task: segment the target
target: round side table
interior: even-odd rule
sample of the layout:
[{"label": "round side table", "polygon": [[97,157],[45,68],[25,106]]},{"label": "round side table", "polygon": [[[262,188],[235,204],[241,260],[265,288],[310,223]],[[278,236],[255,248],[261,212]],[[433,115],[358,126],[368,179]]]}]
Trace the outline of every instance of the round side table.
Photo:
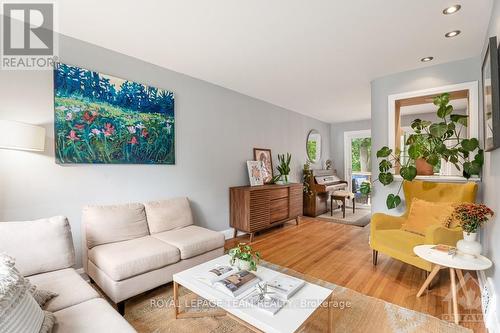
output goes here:
[{"label": "round side table", "polygon": [[436,245],[420,245],[413,248],[414,253],[421,258],[434,264],[434,267],[417,294],[417,297],[420,297],[441,268],[449,268],[451,284],[452,297],[453,303],[454,321],[457,325],[459,322],[457,296],[457,289],[455,275],[458,276],[459,281],[462,288],[465,288],[465,281],[463,275],[462,270],[472,270],[476,271],[485,270],[492,266],[492,262],[484,256],[470,257],[463,256],[458,253],[453,257],[443,252],[431,248]]}]

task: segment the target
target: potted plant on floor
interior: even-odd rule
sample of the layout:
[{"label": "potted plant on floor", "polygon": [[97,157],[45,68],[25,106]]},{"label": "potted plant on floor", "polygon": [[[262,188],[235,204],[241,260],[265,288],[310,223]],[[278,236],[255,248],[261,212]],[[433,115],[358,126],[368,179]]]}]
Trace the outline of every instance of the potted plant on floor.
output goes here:
[{"label": "potted plant on floor", "polygon": [[467,203],[463,203],[456,206],[451,216],[449,217],[448,222],[450,227],[456,226],[454,225],[456,220],[463,230],[463,235],[464,239],[457,241],[457,249],[465,255],[474,257],[481,254],[482,246],[477,240],[477,230],[494,215],[494,212],[484,204]]},{"label": "potted plant on floor", "polygon": [[240,243],[235,248],[230,249],[228,253],[230,257],[230,264],[233,266],[237,266],[240,270],[255,271],[257,270],[257,265],[261,258],[261,254],[258,252],[253,250],[251,246],[244,243]]},{"label": "potted plant on floor", "polygon": [[[432,168],[437,167],[442,160],[452,163],[467,179],[474,175],[479,175],[484,161],[483,151],[479,146],[478,138],[464,138],[460,135],[468,123],[468,115],[454,114],[453,106],[449,102],[449,93],[444,93],[434,98],[433,102],[438,109],[436,113],[440,121],[435,123],[426,120],[416,119],[411,123],[411,128],[415,131],[406,140],[408,158],[402,164],[400,151],[395,152],[386,145],[376,152],[379,159],[379,174],[377,180],[386,186],[394,182],[393,167],[399,167],[399,174],[405,181],[412,181],[418,175],[433,174]],[[396,208],[401,202],[400,194],[402,182],[396,194],[392,193],[387,196],[386,204],[389,209]]]}]

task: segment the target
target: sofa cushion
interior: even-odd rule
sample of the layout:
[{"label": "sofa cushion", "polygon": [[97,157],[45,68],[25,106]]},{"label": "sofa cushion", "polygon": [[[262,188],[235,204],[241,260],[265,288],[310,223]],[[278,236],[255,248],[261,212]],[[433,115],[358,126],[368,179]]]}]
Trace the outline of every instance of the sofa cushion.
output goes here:
[{"label": "sofa cushion", "polygon": [[116,311],[104,300],[104,299],[96,298],[56,312],[54,314],[56,318],[56,323],[52,332],[55,333],[98,333],[119,332],[121,333],[136,332],[132,326]]},{"label": "sofa cushion", "polygon": [[89,260],[106,273],[109,277],[115,281],[119,281],[172,264],[180,260],[180,254],[177,248],[150,236],[138,238],[126,241],[101,245],[95,247],[89,250]]},{"label": "sofa cushion", "polygon": [[131,203],[131,204],[100,206],[88,206],[83,208],[82,222],[84,222],[88,249],[98,245],[122,241],[147,236],[149,232],[144,209],[144,205],[137,203]]},{"label": "sofa cushion", "polygon": [[75,254],[73,246],[73,241],[70,226],[68,220],[62,216],[56,216],[54,217],[41,219],[30,221],[8,222],[0,222],[0,252],[5,252],[16,259],[16,268],[25,276],[67,268],[75,264]]},{"label": "sofa cushion", "polygon": [[150,233],[152,234],[185,227],[193,224],[193,218],[189,202],[187,198],[183,197],[181,198],[177,198],[165,200],[148,202],[144,204],[146,212]]},{"label": "sofa cushion", "polygon": [[224,235],[221,233],[197,226],[189,226],[184,228],[164,232],[152,235],[154,237],[164,242],[174,246],[180,250],[180,255],[181,259],[187,259],[204,253],[224,246]]},{"label": "sofa cushion", "polygon": [[31,276],[28,278],[30,282],[38,288],[41,289],[49,290],[58,294],[57,296],[46,303],[43,309],[50,311],[57,311],[64,308],[81,303],[90,299],[98,298],[99,294],[84,280],[80,276],[73,268],[65,269]]}]

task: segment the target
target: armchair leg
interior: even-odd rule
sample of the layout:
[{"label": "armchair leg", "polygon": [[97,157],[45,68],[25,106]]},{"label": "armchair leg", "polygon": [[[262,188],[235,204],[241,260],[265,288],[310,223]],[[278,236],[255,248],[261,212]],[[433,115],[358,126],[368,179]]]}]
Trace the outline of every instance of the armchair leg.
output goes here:
[{"label": "armchair leg", "polygon": [[124,316],[125,312],[125,301],[122,301],[116,304],[117,305],[117,309],[120,314],[120,315]]},{"label": "armchair leg", "polygon": [[378,251],[377,250],[373,250],[372,253],[372,258],[374,267],[375,266],[377,265],[378,253]]}]

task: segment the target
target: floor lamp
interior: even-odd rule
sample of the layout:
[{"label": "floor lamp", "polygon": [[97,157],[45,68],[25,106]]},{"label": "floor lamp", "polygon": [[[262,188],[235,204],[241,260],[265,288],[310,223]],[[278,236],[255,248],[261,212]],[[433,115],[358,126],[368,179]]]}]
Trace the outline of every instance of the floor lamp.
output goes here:
[{"label": "floor lamp", "polygon": [[24,150],[27,151],[35,151],[39,152],[44,151],[45,141],[45,128],[29,124],[14,121],[4,120],[0,120],[0,149]]}]

